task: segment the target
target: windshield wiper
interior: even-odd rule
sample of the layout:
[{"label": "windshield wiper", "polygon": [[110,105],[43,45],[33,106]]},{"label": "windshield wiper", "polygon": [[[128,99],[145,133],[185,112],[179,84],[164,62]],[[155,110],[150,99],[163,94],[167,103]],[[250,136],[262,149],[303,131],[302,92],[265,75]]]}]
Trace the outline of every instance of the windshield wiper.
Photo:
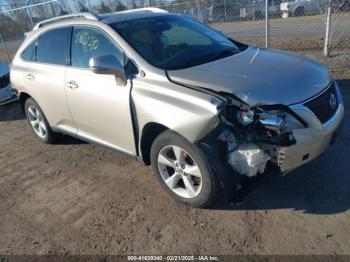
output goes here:
[{"label": "windshield wiper", "polygon": [[208,60],[207,58],[208,56],[205,56],[194,58],[190,60],[186,60],[181,62],[174,65],[171,65],[166,68],[166,70],[176,70],[183,69],[199,65],[207,63],[226,57],[233,55],[242,51],[239,49],[226,49],[217,54],[213,55],[215,56],[211,56],[210,55]]}]

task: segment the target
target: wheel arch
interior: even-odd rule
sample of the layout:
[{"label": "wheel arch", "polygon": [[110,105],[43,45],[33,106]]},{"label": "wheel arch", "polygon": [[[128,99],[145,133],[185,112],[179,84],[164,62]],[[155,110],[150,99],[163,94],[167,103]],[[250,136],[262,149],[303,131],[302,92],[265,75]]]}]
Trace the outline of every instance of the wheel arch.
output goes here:
[{"label": "wheel arch", "polygon": [[32,99],[40,108],[45,117],[46,120],[51,128],[53,128],[52,127],[51,123],[47,117],[47,116],[41,106],[33,96],[25,92],[20,92],[19,97],[20,104],[21,108],[22,109],[24,114],[26,114],[25,111],[25,103],[28,99]]},{"label": "wheel arch", "polygon": [[153,122],[146,124],[142,130],[141,136],[140,145],[141,156],[143,161],[146,165],[150,165],[151,163],[150,154],[152,145],[155,139],[162,133],[167,130],[169,130],[169,128],[161,124]]},{"label": "wheel arch", "polygon": [[305,13],[306,10],[304,6],[302,5],[299,5],[295,6],[293,11],[293,15],[295,16],[299,15],[295,12],[297,12],[298,9],[299,11],[299,9],[304,11]]},{"label": "wheel arch", "polygon": [[22,92],[21,92],[19,96],[19,99],[21,107],[24,113],[25,109],[25,103],[28,98],[32,98],[33,99],[28,93]]}]

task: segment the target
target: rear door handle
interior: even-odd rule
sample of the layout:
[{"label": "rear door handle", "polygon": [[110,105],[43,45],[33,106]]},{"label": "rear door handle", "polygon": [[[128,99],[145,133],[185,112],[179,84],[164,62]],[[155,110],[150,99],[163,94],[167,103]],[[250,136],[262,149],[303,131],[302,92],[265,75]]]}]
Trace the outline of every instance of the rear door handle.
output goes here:
[{"label": "rear door handle", "polygon": [[68,82],[67,81],[66,86],[72,90],[77,89],[79,88],[78,84],[74,81],[69,81],[71,82]]},{"label": "rear door handle", "polygon": [[28,80],[32,81],[35,80],[35,76],[31,73],[29,73],[25,76]]}]

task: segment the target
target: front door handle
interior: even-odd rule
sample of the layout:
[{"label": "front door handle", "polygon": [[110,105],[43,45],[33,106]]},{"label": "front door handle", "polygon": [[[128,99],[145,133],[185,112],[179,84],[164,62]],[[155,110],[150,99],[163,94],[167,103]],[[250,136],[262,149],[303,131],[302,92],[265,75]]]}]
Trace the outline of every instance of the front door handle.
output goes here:
[{"label": "front door handle", "polygon": [[25,76],[28,80],[32,81],[35,80],[35,76],[31,73],[29,73]]},{"label": "front door handle", "polygon": [[78,84],[74,81],[69,81],[71,82],[68,82],[67,81],[66,86],[72,90],[77,89],[79,88]]}]

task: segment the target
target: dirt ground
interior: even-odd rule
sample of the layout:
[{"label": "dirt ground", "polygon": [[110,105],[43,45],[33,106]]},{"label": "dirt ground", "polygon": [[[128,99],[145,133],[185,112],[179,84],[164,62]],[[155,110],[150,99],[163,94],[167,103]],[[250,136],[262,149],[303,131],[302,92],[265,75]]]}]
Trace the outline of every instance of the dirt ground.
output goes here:
[{"label": "dirt ground", "polygon": [[[0,108],[0,254],[83,254],[87,255],[126,254],[174,254],[178,255],[211,254],[350,254],[350,167],[349,163],[350,133],[349,107],[347,107],[345,126],[342,134],[334,145],[318,159],[284,177],[274,176],[266,177],[250,195],[243,205],[234,208],[220,201],[214,208],[203,210],[188,208],[170,199],[157,183],[150,168],[126,159],[100,147],[66,137],[60,145],[44,145],[34,138],[17,104]],[[345,101],[349,106],[350,98],[350,76],[340,81]]]}]

